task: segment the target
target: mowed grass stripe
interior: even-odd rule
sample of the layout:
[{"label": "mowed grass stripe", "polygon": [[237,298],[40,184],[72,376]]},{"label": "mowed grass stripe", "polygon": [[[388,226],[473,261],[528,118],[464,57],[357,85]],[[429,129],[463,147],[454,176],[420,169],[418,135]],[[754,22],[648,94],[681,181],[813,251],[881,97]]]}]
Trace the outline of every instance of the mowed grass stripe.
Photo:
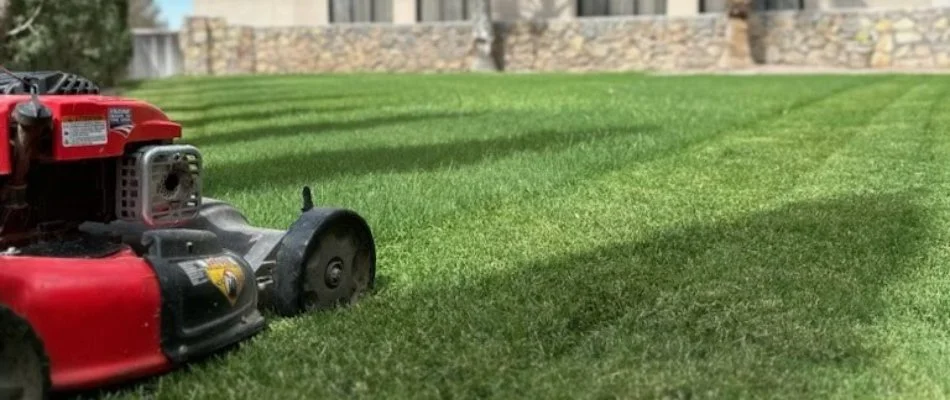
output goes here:
[{"label": "mowed grass stripe", "polygon": [[[596,316],[589,316],[598,312],[611,313],[610,309],[627,310],[617,298],[622,298],[624,292],[610,290],[611,285],[638,286],[630,281],[649,282],[649,278],[658,279],[667,274],[676,274],[680,268],[689,268],[688,264],[661,265],[665,268],[644,272],[634,267],[629,270],[633,276],[625,274],[621,268],[609,276],[604,277],[604,272],[598,269],[599,263],[614,263],[621,261],[613,258],[609,249],[604,251],[607,257],[594,251],[572,259],[573,266],[556,263],[554,273],[547,273],[541,268],[547,268],[544,262],[539,263],[538,270],[527,273],[499,273],[501,277],[484,282],[476,277],[476,270],[469,277],[485,285],[474,289],[464,282],[459,292],[477,291],[480,295],[474,295],[442,305],[443,312],[431,311],[431,315],[452,314],[451,310],[461,307],[460,303],[471,301],[491,309],[496,309],[495,313],[482,314],[473,311],[466,314],[469,319],[476,315],[483,315],[481,320],[455,324],[445,324],[450,327],[460,325],[486,328],[475,328],[476,333],[488,336],[492,328],[504,331],[509,330],[498,326],[522,326],[527,336],[520,339],[530,341],[534,339],[539,353],[516,360],[523,363],[539,358],[554,362],[543,357],[563,351],[562,346],[572,347],[569,343],[584,339],[582,334],[580,338],[570,328],[571,321],[583,325],[583,321],[569,318],[572,304],[582,308],[577,314],[582,318],[586,315],[598,323]],[[537,212],[531,212],[524,209],[511,210],[510,214],[487,218],[481,225],[458,227],[471,232],[493,232],[493,238],[479,236],[464,248],[465,253],[454,256],[446,247],[434,247],[450,255],[446,258],[453,260],[471,260],[481,253],[481,265],[503,269],[512,267],[503,261],[507,256],[516,257],[522,254],[536,254],[553,247],[584,248],[588,245],[594,245],[607,239],[603,233],[613,229],[627,231],[636,229],[637,225],[653,220],[663,220],[673,214],[685,212],[688,219],[690,212],[698,210],[685,207],[671,209],[664,206],[670,198],[681,199],[693,198],[687,193],[678,193],[668,198],[653,197],[650,203],[651,207],[643,207],[650,211],[633,218],[622,218],[623,213],[614,203],[602,209],[579,209],[570,205],[588,205],[591,199],[621,199],[618,193],[602,191],[589,192],[543,208],[539,207],[532,208]],[[666,168],[654,168],[647,176],[664,177],[664,183],[672,181],[671,188],[690,188],[690,182],[683,182],[674,171],[680,169],[701,175],[705,169],[697,169],[695,164],[687,164],[680,158],[658,163]],[[864,115],[870,120],[877,111],[874,106],[884,107],[908,89],[900,86],[878,91],[869,91],[863,94],[880,96],[881,101],[870,106]],[[528,380],[515,385],[524,389],[566,373],[567,369],[555,368],[551,376],[539,374],[535,371],[526,374],[537,380]],[[664,243],[654,246],[668,246],[675,254],[679,246],[690,247],[703,246],[701,237],[694,242],[687,237],[684,242]],[[617,188],[635,188],[634,180],[624,179],[609,186]],[[825,118],[834,115],[834,103],[815,105],[826,111]],[[498,295],[496,286],[511,287],[512,292],[507,292],[512,298]],[[567,357],[566,364],[584,365],[588,373],[590,364]],[[658,311],[646,304],[642,313],[632,312],[635,316]],[[496,356],[503,365],[512,358],[510,353]],[[491,324],[492,320],[513,312],[516,316],[504,317],[502,323]],[[554,304],[539,305],[528,299],[538,298]],[[757,179],[748,179],[745,184],[754,185],[764,183]],[[523,376],[513,376],[511,381],[504,381],[509,386]],[[813,139],[819,139],[825,132],[812,132]],[[515,221],[529,221],[527,226],[510,224]],[[632,384],[637,381],[628,375],[620,375]],[[843,132],[844,138],[841,142],[845,144],[851,132]],[[700,279],[716,282],[714,278],[698,275]],[[584,388],[576,388],[572,395],[583,392]],[[611,321],[603,322],[607,330],[612,325]],[[534,273],[542,276],[541,281],[534,279]],[[597,306],[597,301],[614,300]],[[760,168],[765,166],[761,159],[757,159]],[[544,322],[552,323],[552,327],[543,327]],[[694,292],[686,292],[684,296],[693,296]],[[547,392],[539,395],[545,397],[553,393]],[[433,325],[433,329],[441,329],[441,325]],[[516,294],[518,289],[529,293]],[[419,295],[410,297],[424,298],[429,296]],[[604,382],[593,380],[590,385]],[[621,339],[616,337],[611,339],[623,343]],[[577,347],[584,348],[584,343],[578,343]],[[767,129],[771,124],[764,124],[763,129]],[[646,248],[647,257],[653,256]],[[577,213],[572,216],[566,209]],[[430,243],[422,247],[429,250]],[[643,371],[638,371],[637,376],[642,376]],[[830,150],[818,147],[822,152]],[[525,324],[536,326],[524,328]],[[714,166],[708,170],[720,169]],[[600,352],[607,352],[602,346]],[[820,166],[820,162],[810,165]],[[486,340],[481,336],[481,344]],[[508,340],[518,340],[510,336]],[[646,388],[656,388],[648,384]],[[434,282],[433,286],[443,284]],[[505,343],[504,339],[495,341]],[[587,311],[582,307],[591,307]],[[600,183],[599,187],[608,186]],[[474,298],[481,299],[477,303]]]},{"label": "mowed grass stripe", "polygon": [[[758,112],[757,116],[738,120],[736,124],[710,125],[700,122],[681,129],[682,122],[672,122],[653,132],[624,135],[624,131],[609,131],[588,135],[586,140],[580,140],[564,150],[516,157],[468,166],[457,171],[447,170],[438,174],[409,175],[423,185],[439,180],[426,186],[427,190],[415,197],[431,207],[419,210],[406,203],[398,204],[404,209],[382,216],[405,221],[425,221],[425,225],[435,224],[434,230],[438,232],[452,225],[456,219],[470,218],[465,212],[485,212],[506,206],[517,207],[539,197],[557,195],[601,174],[621,168],[638,168],[643,164],[693,151],[709,141],[714,141],[722,135],[731,135],[747,130],[749,125],[766,124],[771,120],[795,112],[799,108],[858,89],[862,83],[851,83],[847,85],[831,86],[830,90],[792,101],[776,104],[764,99],[758,104],[771,106],[763,109],[748,108],[746,112]],[[387,240],[390,251],[398,252],[397,246],[408,251],[416,244],[400,239],[407,235],[442,237],[418,224],[398,227],[400,234]],[[430,217],[436,199],[447,195],[454,197],[453,212]],[[485,151],[480,146],[465,146],[476,150],[475,154],[506,154],[502,152]],[[560,141],[561,134],[556,131],[537,138]],[[404,188],[394,188],[373,193],[402,192]],[[383,221],[377,220],[384,227],[391,226]],[[385,182],[400,183],[405,180],[393,180]],[[353,198],[357,205],[361,199]],[[477,189],[468,185],[480,185]]]},{"label": "mowed grass stripe", "polygon": [[[795,398],[803,393],[821,393],[822,385],[835,386],[835,375],[848,375],[848,365],[865,349],[839,324],[866,317],[860,307],[866,304],[864,287],[848,287],[852,278],[828,273],[850,271],[873,282],[878,276],[859,272],[869,260],[886,269],[900,258],[880,261],[876,254],[850,260],[848,252],[879,248],[914,227],[903,225],[900,206],[888,210],[889,198],[869,201],[847,198],[843,200],[818,198],[727,221],[675,227],[655,240],[606,247],[535,264],[537,271],[505,277],[505,281],[530,282],[524,286],[538,288],[523,298],[561,298],[561,307],[576,311],[562,328],[563,341],[545,337],[540,343],[563,343],[574,357],[560,355],[545,374],[535,370],[511,378],[524,378],[524,388],[552,386],[544,383],[566,378],[576,385],[587,375],[589,384],[571,388],[570,396],[588,392],[593,397],[621,393],[629,396],[675,394],[698,396],[709,394],[731,398],[743,395],[782,395]],[[850,121],[885,121],[918,93],[904,90],[908,97],[896,96],[871,106],[867,113]],[[897,226],[880,225],[882,237],[863,238],[890,211],[896,212]],[[596,232],[578,232],[577,225],[611,210],[592,210],[570,226],[578,237]],[[615,226],[628,230],[637,220],[601,222],[599,229]],[[572,326],[593,325],[582,339],[570,334]],[[660,291],[655,297],[643,293],[669,282],[671,292]],[[627,306],[630,295],[643,300],[641,310]],[[846,139],[853,134],[846,120],[838,134]],[[617,198],[616,193],[591,193],[585,197]],[[852,218],[870,214],[870,224],[856,223]],[[614,274],[604,276],[601,266],[616,266]],[[834,371],[806,371],[829,363]],[[656,210],[677,212],[662,207],[644,208],[644,215]],[[654,266],[658,269],[644,272],[638,263]],[[534,394],[544,397],[557,393],[552,389]],[[552,276],[546,281],[533,281],[535,275]],[[514,308],[526,307],[524,303],[506,301]],[[792,153],[789,159],[802,159],[804,154]],[[820,156],[810,166],[823,167]],[[670,176],[660,169],[648,174]],[[686,192],[670,198],[692,198]],[[525,319],[538,315],[536,311],[523,314]],[[565,221],[566,212],[551,220]],[[835,257],[834,250],[844,250],[843,257]],[[556,268],[558,273],[544,274],[547,268]],[[851,299],[838,299],[837,290]],[[599,311],[603,320],[590,317]],[[812,131],[812,139],[819,139],[818,131]],[[666,199],[656,199],[655,205],[662,205]],[[797,169],[787,168],[786,178]],[[681,166],[682,170],[697,171],[689,166]],[[495,289],[485,288],[486,297]],[[672,178],[673,184],[685,183]],[[677,187],[694,187],[687,183]]]},{"label": "mowed grass stripe", "polygon": [[[579,189],[554,196],[510,197],[504,206],[471,210],[471,214],[460,214],[430,229],[420,228],[406,240],[381,245],[380,259],[393,260],[389,270],[399,291],[417,285],[431,285],[430,280],[465,280],[486,272],[480,265],[502,270],[511,266],[496,260],[525,261],[549,251],[564,251],[606,241],[631,240],[634,232],[642,233],[678,222],[669,218],[677,213],[690,220],[700,215],[741,212],[794,187],[797,176],[821,165],[823,160],[849,141],[859,128],[911,88],[899,82],[881,82],[854,90],[853,97],[872,99],[856,110],[851,96],[831,96],[794,111],[742,128],[735,129],[661,153],[666,157],[648,157],[648,161],[626,165],[606,180],[627,183],[606,185],[595,179],[592,184],[579,183]],[[589,219],[598,220],[602,214],[615,221],[626,221],[616,229],[603,228],[580,235],[575,224]],[[815,119],[830,121],[812,130],[773,129],[788,126],[788,121]],[[508,230],[530,230],[537,221],[549,222],[544,231],[531,235]],[[735,144],[737,140],[756,137],[770,138],[773,142],[750,142]],[[557,212],[556,218],[544,218],[549,212]],[[520,221],[516,225],[499,221]],[[643,214],[658,215],[655,219]],[[458,243],[476,242],[463,246]]]},{"label": "mowed grass stripe", "polygon": [[[168,376],[155,390],[159,398],[278,396],[282,398],[343,397],[496,397],[500,398],[705,397],[826,397],[842,387],[835,382],[861,382],[856,397],[888,395],[889,386],[866,384],[880,375],[870,362],[892,354],[884,342],[871,340],[888,304],[883,293],[905,275],[890,273],[914,257],[919,209],[894,193],[862,193],[829,183],[867,165],[841,162],[846,154],[861,155],[864,142],[869,157],[922,170],[921,160],[888,150],[901,132],[916,127],[902,111],[914,109],[910,104],[933,102],[934,91],[919,87],[936,81],[923,78],[872,80],[814,103],[802,101],[811,94],[830,94],[822,79],[782,80],[795,95],[775,100],[781,83],[756,94],[753,81],[706,78],[659,85],[703,83],[690,105],[716,123],[702,125],[703,117],[657,112],[651,121],[664,124],[656,135],[587,139],[563,147],[493,158],[457,167],[386,174],[372,173],[326,182],[330,199],[347,199],[348,191],[373,193],[358,209],[375,217],[392,211],[396,216],[376,220],[384,235],[408,225],[398,241],[386,241],[380,272],[389,279],[378,296],[351,310],[275,322],[272,330],[224,359]],[[751,96],[730,105],[715,95],[720,85]],[[586,131],[598,131],[606,122],[623,120],[623,113],[602,111]],[[891,138],[867,133],[896,119],[904,121]],[[261,202],[254,216],[282,214],[280,201]],[[274,197],[286,181],[256,195]],[[900,173],[879,182],[904,180]],[[943,364],[929,364],[937,377]],[[897,339],[914,337],[895,329]],[[566,117],[558,123],[582,125]],[[658,148],[669,152],[656,158]]]},{"label": "mowed grass stripe", "polygon": [[[931,181],[933,157],[931,148],[939,132],[934,131],[934,118],[939,118],[940,112],[934,109],[936,103],[947,96],[943,91],[948,83],[938,81],[917,84],[906,97],[875,119],[868,128],[860,131],[852,143],[828,159],[826,168],[818,170],[809,179],[818,185],[804,184],[797,189],[797,195],[805,197],[819,195],[815,190],[826,190],[831,186],[836,186],[845,191],[878,191],[901,192],[918,189],[936,183]],[[894,174],[900,174],[903,178],[895,179]]]},{"label": "mowed grass stripe", "polygon": [[[503,112],[455,122],[435,121],[392,125],[384,136],[396,137],[430,135],[435,140],[452,132],[463,137],[449,142],[393,147],[363,148],[360,142],[345,150],[333,150],[333,136],[290,141],[294,148],[280,154],[279,145],[271,146],[279,155],[258,159],[264,150],[257,146],[241,146],[231,150],[208,150],[208,190],[211,195],[228,197],[247,210],[293,209],[299,206],[299,187],[308,183],[317,189],[318,201],[364,209],[386,242],[464,210],[495,206],[527,196],[546,195],[606,170],[671,154],[685,146],[729,132],[757,119],[774,118],[799,106],[875,80],[834,81],[815,89],[804,89],[794,82],[765,84],[737,83],[729,92],[740,96],[735,108],[722,109],[718,114],[689,113],[690,106],[709,107],[697,94],[682,89],[672,97],[681,100],[684,115],[669,111],[663,101],[653,105],[651,91],[635,91],[628,98],[633,113],[621,108],[599,109],[600,117],[591,121],[579,121],[572,115],[587,115],[589,110],[580,110],[575,114],[550,114],[561,100],[540,100],[539,113],[514,116]],[[292,216],[284,213],[261,215],[252,212],[251,219],[270,226],[286,226]],[[676,87],[677,82],[649,83],[660,88]],[[702,115],[721,120],[720,124],[710,124]],[[546,91],[538,89],[537,97],[543,97]],[[229,163],[228,158],[243,160]],[[694,82],[683,83],[691,88]]]},{"label": "mowed grass stripe", "polygon": [[[886,266],[898,278],[886,283],[879,296],[884,306],[874,324],[868,328],[864,339],[887,351],[872,367],[842,380],[836,388],[841,397],[854,393],[885,393],[896,398],[943,398],[950,395],[950,387],[945,378],[947,372],[943,355],[950,351],[948,345],[950,322],[945,315],[950,303],[948,288],[947,266],[950,262],[948,227],[950,223],[950,161],[950,142],[944,133],[950,126],[950,119],[941,108],[950,93],[950,82],[940,81],[927,88],[929,94],[939,93],[940,97],[928,104],[920,103],[906,108],[901,115],[894,115],[891,124],[882,126],[864,149],[856,149],[848,160],[863,169],[853,169],[837,182],[865,182],[854,189],[866,193],[898,193],[900,200],[880,211],[890,214],[877,229],[886,232],[899,223],[915,228],[885,244],[889,251],[896,253],[907,247],[914,249],[902,264]],[[880,156],[869,158],[856,157],[861,152],[875,152]]]},{"label": "mowed grass stripe", "polygon": [[[912,373],[890,370],[882,374],[877,365],[894,361],[893,344],[875,339],[893,324],[884,316],[894,302],[889,296],[892,286],[917,269],[923,233],[933,226],[928,211],[917,204],[921,196],[916,192],[923,180],[920,172],[935,166],[928,163],[927,137],[935,133],[927,129],[930,105],[940,102],[947,86],[919,85],[880,114],[845,147],[800,185],[789,197],[792,205],[822,199],[830,199],[841,206],[816,207],[812,215],[796,215],[803,226],[796,228],[794,223],[782,226],[777,239],[813,241],[810,250],[772,274],[772,279],[786,281],[783,287],[795,288],[805,298],[813,298],[814,306],[801,310],[822,325],[819,343],[828,343],[823,351],[832,362],[812,364],[810,375],[815,377],[800,389],[817,393],[837,393],[846,397],[900,392],[906,398],[926,398],[944,386],[926,386]],[[788,387],[787,397],[795,397],[794,387]],[[798,336],[793,339],[808,344],[807,337]],[[913,336],[915,332],[903,332],[900,339]],[[783,379],[775,382],[787,387],[789,382]],[[758,247],[750,242],[749,249]]]}]

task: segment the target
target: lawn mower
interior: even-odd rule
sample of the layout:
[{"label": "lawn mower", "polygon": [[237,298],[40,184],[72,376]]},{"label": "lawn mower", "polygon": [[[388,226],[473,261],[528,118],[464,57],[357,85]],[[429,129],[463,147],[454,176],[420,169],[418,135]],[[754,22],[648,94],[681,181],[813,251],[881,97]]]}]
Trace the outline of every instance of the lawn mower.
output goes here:
[{"label": "lawn mower", "polygon": [[0,179],[0,400],[45,398],[52,393],[92,390],[162,374],[235,345],[266,329],[265,308],[287,317],[354,304],[374,287],[377,251],[369,225],[357,212],[345,208],[315,207],[309,187],[302,187],[302,209],[287,230],[253,226],[238,209],[224,201],[203,196],[203,154],[194,146],[178,142],[183,128],[157,107],[144,101],[102,94],[97,84],[77,74],[62,72],[11,72],[3,68],[0,74],[0,127]]}]

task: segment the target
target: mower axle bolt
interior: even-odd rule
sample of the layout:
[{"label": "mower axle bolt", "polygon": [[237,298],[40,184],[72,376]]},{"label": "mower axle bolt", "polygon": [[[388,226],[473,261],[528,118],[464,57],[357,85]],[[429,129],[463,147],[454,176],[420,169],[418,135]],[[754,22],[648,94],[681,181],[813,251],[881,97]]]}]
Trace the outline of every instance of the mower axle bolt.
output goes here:
[{"label": "mower axle bolt", "polygon": [[341,261],[337,260],[332,260],[328,266],[325,275],[325,281],[326,285],[330,288],[334,288],[338,287],[341,281],[343,272],[343,265]]}]

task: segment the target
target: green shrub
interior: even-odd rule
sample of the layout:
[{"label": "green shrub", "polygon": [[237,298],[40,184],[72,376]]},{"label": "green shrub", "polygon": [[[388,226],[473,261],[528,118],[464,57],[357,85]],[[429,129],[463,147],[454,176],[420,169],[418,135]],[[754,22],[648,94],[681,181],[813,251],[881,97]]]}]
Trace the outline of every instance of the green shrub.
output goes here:
[{"label": "green shrub", "polygon": [[104,86],[114,85],[123,78],[132,56],[132,35],[127,22],[128,6],[126,0],[9,0],[0,25],[3,29],[4,38],[0,51],[0,59],[7,68],[13,70],[61,70],[81,74]]}]

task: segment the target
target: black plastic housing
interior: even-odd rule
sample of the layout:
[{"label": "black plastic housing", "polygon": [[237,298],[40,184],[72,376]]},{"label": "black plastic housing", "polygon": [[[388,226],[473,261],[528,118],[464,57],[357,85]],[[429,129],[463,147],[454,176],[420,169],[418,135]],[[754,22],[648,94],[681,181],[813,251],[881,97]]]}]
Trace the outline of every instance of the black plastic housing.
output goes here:
[{"label": "black plastic housing", "polygon": [[[55,95],[91,95],[100,94],[100,89],[98,85],[85,77],[79,75],[57,71],[14,72],[15,75],[38,86],[38,94]],[[30,89],[20,80],[6,74],[0,74],[0,94],[8,95],[17,94],[30,94]]]},{"label": "black plastic housing", "polygon": [[[162,296],[161,320],[162,324],[162,350],[173,362],[180,363],[196,357],[202,357],[249,337],[265,328],[266,323],[258,308],[258,289],[253,269],[241,256],[222,247],[216,235],[209,231],[186,229],[149,230],[142,236],[142,244],[148,249],[144,257],[150,264],[158,277]],[[224,260],[232,265],[238,265],[242,272],[236,279],[241,279],[242,290],[236,293],[232,304],[227,295],[213,283],[206,272],[207,268],[205,264],[214,260]]]}]

